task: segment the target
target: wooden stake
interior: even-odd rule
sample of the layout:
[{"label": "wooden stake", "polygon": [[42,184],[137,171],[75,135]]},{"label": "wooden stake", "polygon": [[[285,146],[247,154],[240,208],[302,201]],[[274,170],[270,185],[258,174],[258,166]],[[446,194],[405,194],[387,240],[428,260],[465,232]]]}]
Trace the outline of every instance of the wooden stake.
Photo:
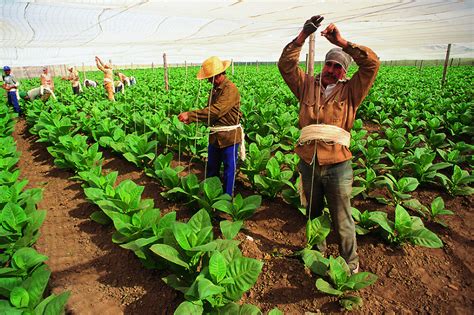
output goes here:
[{"label": "wooden stake", "polygon": [[423,61],[424,60],[421,60],[420,65],[420,71],[422,69]]},{"label": "wooden stake", "polygon": [[447,72],[449,58],[451,46],[451,44],[448,44],[446,55],[445,61],[444,64],[443,74],[442,81],[442,86],[444,86],[446,80],[446,76]]},{"label": "wooden stake", "polygon": [[166,57],[166,53],[164,53],[163,56],[164,73],[165,88],[167,92],[168,90],[169,92],[168,75],[168,67]]},{"label": "wooden stake", "polygon": [[234,62],[232,58],[231,60],[231,67],[232,75],[234,75]]},{"label": "wooden stake", "polygon": [[308,74],[308,67],[309,69],[308,62],[309,55],[310,54],[306,53],[305,65],[306,69],[305,68],[305,73]]},{"label": "wooden stake", "polygon": [[308,67],[308,73],[310,76],[314,76],[314,63],[315,45],[315,36],[313,32],[310,36],[309,43],[309,48]]}]

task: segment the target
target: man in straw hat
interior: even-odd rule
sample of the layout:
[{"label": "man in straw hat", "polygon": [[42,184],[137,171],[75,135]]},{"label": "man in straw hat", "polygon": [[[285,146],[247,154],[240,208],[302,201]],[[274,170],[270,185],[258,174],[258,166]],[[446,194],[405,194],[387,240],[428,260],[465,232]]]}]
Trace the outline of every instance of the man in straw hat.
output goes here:
[{"label": "man in straw hat", "polygon": [[[350,134],[357,109],[368,93],[376,77],[380,63],[375,53],[369,48],[346,41],[333,23],[320,33],[331,43],[339,47],[331,49],[326,55],[324,66],[320,74],[315,77],[308,75],[298,67],[300,52],[307,37],[317,30],[324,17],[318,15],[307,20],[298,36],[284,48],[278,64],[281,75],[299,101],[299,125],[302,130],[295,151],[302,158],[298,167],[302,176],[303,196],[307,201],[307,212],[310,218],[322,215],[325,196],[333,224],[339,237],[339,245],[342,257],[346,260],[352,273],[358,273],[359,263],[354,222],[352,218],[350,201],[352,188],[353,174],[351,165]],[[352,56],[359,68],[350,79],[345,76],[351,60]],[[318,249],[325,252],[326,242],[318,245]]]},{"label": "man in straw hat", "polygon": [[82,89],[81,88],[80,77],[78,72],[74,67],[70,66],[68,69],[69,75],[66,77],[62,77],[62,80],[67,80],[71,82],[72,86],[73,94],[78,95],[79,95]]},{"label": "man in straw hat", "polygon": [[104,73],[104,87],[107,93],[108,99],[111,101],[115,101],[114,94],[114,87],[113,74],[112,65],[108,63],[107,64],[103,63],[101,59],[97,56],[95,56],[95,59],[97,67],[100,70]]},{"label": "man in straw hat", "polygon": [[[226,76],[225,70],[229,67],[231,61],[222,61],[217,57],[213,56],[204,61],[197,75],[198,80],[207,79],[213,86],[209,98],[209,103],[207,107],[203,109],[179,114],[178,119],[186,124],[199,121],[207,123],[210,127],[207,168],[207,177],[219,176],[220,167],[223,162],[224,166],[224,174],[223,178],[224,192],[232,196],[234,187],[237,157],[238,152],[244,159],[243,142],[243,130],[240,124],[240,119],[242,115],[240,109],[240,95],[237,88]],[[241,150],[239,153],[239,145],[242,141]]]}]

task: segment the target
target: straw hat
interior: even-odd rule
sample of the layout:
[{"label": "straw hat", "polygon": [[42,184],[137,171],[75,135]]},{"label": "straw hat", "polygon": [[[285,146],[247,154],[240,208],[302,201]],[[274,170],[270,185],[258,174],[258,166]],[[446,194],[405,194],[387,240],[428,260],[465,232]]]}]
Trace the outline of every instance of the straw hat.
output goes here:
[{"label": "straw hat", "polygon": [[221,61],[217,56],[212,56],[205,60],[202,65],[197,75],[197,79],[201,80],[203,79],[210,78],[214,76],[223,72],[230,66],[231,62],[228,60]]}]

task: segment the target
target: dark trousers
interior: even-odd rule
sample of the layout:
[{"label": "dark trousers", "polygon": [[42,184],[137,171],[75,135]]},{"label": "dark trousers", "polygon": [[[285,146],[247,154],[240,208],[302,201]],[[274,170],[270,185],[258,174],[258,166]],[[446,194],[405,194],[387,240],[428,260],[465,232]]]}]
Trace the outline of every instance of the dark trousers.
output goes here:
[{"label": "dark trousers", "polygon": [[74,96],[75,95],[79,95],[80,93],[80,87],[78,86],[74,87],[74,85],[72,88]]},{"label": "dark trousers", "polygon": [[9,104],[13,106],[15,112],[19,114],[21,113],[21,112],[17,96],[16,91],[8,91],[7,95],[8,101]]},{"label": "dark trousers", "polygon": [[221,164],[224,163],[224,171],[223,178],[224,192],[233,197],[233,191],[235,180],[236,169],[237,159],[239,144],[232,145],[224,148],[219,148],[209,143],[208,150],[207,172],[206,176],[209,177],[219,176]]},{"label": "dark trousers", "polygon": [[[325,204],[324,197],[326,197],[328,207],[331,217],[332,222],[338,236],[341,255],[346,261],[351,270],[357,267],[358,263],[357,246],[355,230],[355,224],[352,217],[352,213],[350,201],[352,189],[353,175],[351,160],[331,165],[319,166],[316,159],[315,165],[309,165],[305,161],[301,160],[298,166],[302,177],[303,188],[308,205],[307,212],[313,218],[322,215]],[[324,251],[326,246],[325,242],[317,247],[321,250],[319,251]]]}]

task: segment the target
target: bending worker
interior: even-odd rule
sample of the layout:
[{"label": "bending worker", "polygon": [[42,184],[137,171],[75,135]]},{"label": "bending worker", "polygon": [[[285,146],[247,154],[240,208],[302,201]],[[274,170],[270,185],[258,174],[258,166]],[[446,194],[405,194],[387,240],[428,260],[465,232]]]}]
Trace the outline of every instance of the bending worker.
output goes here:
[{"label": "bending worker", "polygon": [[16,79],[12,73],[11,75],[11,69],[8,65],[3,67],[4,75],[2,76],[3,80],[3,83],[2,88],[6,90],[8,103],[9,105],[13,106],[15,112],[19,114],[21,113],[20,106],[19,106],[17,89],[20,84]]},{"label": "bending worker", "polygon": [[67,80],[71,82],[72,86],[73,94],[78,95],[79,95],[82,89],[81,88],[80,79],[78,71],[73,67],[72,66],[68,68],[69,74],[67,77],[63,77],[62,80]]},{"label": "bending worker", "polygon": [[[237,88],[226,76],[225,70],[229,67],[231,61],[222,61],[217,57],[213,56],[204,61],[197,75],[198,80],[207,79],[213,86],[209,98],[209,105],[203,109],[179,114],[178,119],[187,124],[198,121],[207,123],[210,127],[207,168],[207,177],[219,176],[220,167],[223,162],[224,166],[224,173],[223,180],[224,192],[232,196],[234,186],[237,160],[237,156],[239,152],[239,145],[243,140],[243,130],[240,124],[240,119],[242,115],[240,109],[240,95]],[[245,147],[242,142],[241,150]],[[243,154],[244,150],[239,153]]]},{"label": "bending worker", "polygon": [[20,97],[26,101],[32,101],[38,98],[39,98],[44,102],[46,102],[51,96],[55,99],[56,99],[54,93],[48,88],[41,86],[40,87],[32,89],[27,92],[23,92],[23,91],[19,93]]},{"label": "bending worker", "polygon": [[[279,60],[278,65],[282,77],[299,101],[299,127],[303,129],[295,149],[301,160],[298,167],[302,177],[304,196],[308,202],[307,213],[312,217],[322,216],[325,196],[333,224],[339,237],[339,244],[341,255],[346,261],[352,273],[358,273],[359,263],[354,222],[352,218],[350,201],[352,188],[353,174],[351,165],[350,132],[354,122],[356,111],[368,93],[376,77],[380,63],[375,53],[369,48],[346,41],[333,23],[320,33],[331,43],[337,46],[327,52],[322,72],[315,77],[308,75],[298,67],[301,49],[307,37],[316,31],[323,19],[321,16],[314,16],[304,24],[303,29],[296,38],[285,47]],[[350,79],[345,76],[351,61],[352,56],[359,68]],[[324,253],[326,244],[318,244],[318,250]]]},{"label": "bending worker", "polygon": [[111,101],[115,101],[114,94],[114,85],[113,76],[112,65],[107,63],[108,64],[104,64],[99,57],[96,56],[95,59],[97,67],[100,70],[104,73],[104,86],[107,93],[108,99]]}]

